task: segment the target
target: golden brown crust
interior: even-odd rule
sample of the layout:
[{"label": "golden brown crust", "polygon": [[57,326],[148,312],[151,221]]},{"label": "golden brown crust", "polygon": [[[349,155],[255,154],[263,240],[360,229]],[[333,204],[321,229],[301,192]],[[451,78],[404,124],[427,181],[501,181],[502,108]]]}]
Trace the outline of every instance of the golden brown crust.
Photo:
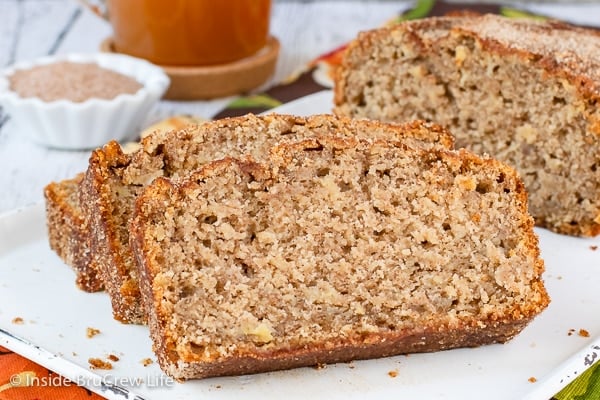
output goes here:
[{"label": "golden brown crust", "polygon": [[48,234],[50,246],[66,264],[72,267],[76,273],[76,283],[79,288],[88,292],[95,292],[103,289],[103,284],[95,263],[92,258],[89,249],[89,231],[78,200],[79,185],[83,178],[83,174],[78,174],[75,178],[51,183],[44,188]]},{"label": "golden brown crust", "polygon": [[442,351],[462,347],[477,347],[497,343],[505,343],[519,333],[534,318],[532,316],[518,320],[512,319],[488,321],[473,321],[473,325],[465,324],[459,327],[427,327],[389,334],[372,334],[341,341],[334,341],[300,346],[274,352],[267,351],[243,354],[214,362],[194,362],[193,357],[188,361],[177,360],[169,349],[168,343],[161,342],[154,347],[160,367],[171,376],[176,371],[184,371],[182,375],[177,375],[175,379],[190,379],[260,373],[272,371],[365,359],[373,359],[405,354]]},{"label": "golden brown crust", "polygon": [[545,70],[548,74],[566,78],[570,82],[579,90],[582,97],[591,101],[596,100],[600,97],[600,58],[597,54],[600,50],[600,36],[597,31],[577,27],[558,21],[512,20],[491,15],[486,15],[482,17],[470,19],[456,30],[471,34],[478,38],[487,49],[503,55],[516,54],[538,65]]},{"label": "golden brown crust", "polygon": [[172,323],[172,310],[166,304],[165,286],[156,280],[161,273],[170,270],[163,253],[152,237],[146,237],[148,227],[161,218],[165,211],[183,203],[186,196],[202,195],[195,190],[205,179],[233,170],[242,175],[254,177],[249,181],[267,182],[272,179],[276,181],[296,159],[308,151],[329,148],[343,151],[365,144],[356,139],[319,137],[273,147],[268,165],[229,158],[208,164],[183,181],[176,183],[164,178],[159,179],[149,186],[136,202],[136,215],[131,224],[131,245],[137,257],[140,270],[140,286],[148,308],[150,332],[160,366],[168,374],[178,379],[204,378],[214,376],[248,374],[305,366],[348,361],[358,359],[376,358],[408,353],[437,351],[459,347],[473,347],[493,343],[503,343],[521,331],[531,319],[547,306],[549,299],[540,277],[544,269],[543,262],[539,257],[538,240],[533,231],[533,221],[527,212],[527,195],[520,179],[513,169],[493,159],[478,157],[468,151],[423,150],[413,149],[399,142],[379,141],[368,145],[370,149],[392,146],[420,154],[432,164],[443,163],[458,171],[466,171],[476,168],[487,170],[514,189],[520,219],[516,230],[523,233],[524,247],[531,257],[534,279],[530,282],[535,296],[529,303],[517,304],[505,314],[491,314],[488,319],[462,318],[458,324],[443,323],[443,314],[434,323],[388,332],[359,333],[341,338],[332,338],[323,342],[294,344],[276,348],[241,349],[225,357],[214,356],[208,360],[204,349],[186,351],[178,347]]},{"label": "golden brown crust", "polygon": [[[313,344],[274,352],[266,352],[242,355],[213,363],[187,363],[186,376],[180,377],[185,379],[232,375],[251,374],[293,368],[352,361],[355,360],[380,358],[403,354],[441,351],[462,347],[476,347],[496,343],[503,343],[511,339],[523,329],[532,318],[521,320],[491,321],[487,324],[477,320],[478,325],[447,328],[440,326],[430,328],[418,329],[390,334],[373,334],[342,341]],[[160,363],[163,369],[168,368],[169,364]],[[159,357],[159,362],[164,361]]]},{"label": "golden brown crust", "polygon": [[110,296],[115,319],[129,323],[145,323],[145,317],[142,306],[137,283],[131,275],[126,263],[123,258],[128,256],[128,249],[123,247],[119,227],[114,226],[114,220],[112,216],[117,206],[112,198],[110,181],[113,176],[112,168],[120,168],[128,162],[128,158],[121,150],[120,145],[116,142],[110,142],[102,148],[94,151],[90,157],[89,166],[82,183],[81,200],[85,215],[89,217],[92,258],[96,264],[100,266],[101,277]]},{"label": "golden brown crust", "polygon": [[[139,286],[143,302],[146,306],[147,323],[149,327],[151,337],[153,341],[153,350],[157,356],[159,363],[170,362],[171,358],[169,347],[173,345],[168,336],[163,334],[166,330],[165,321],[168,319],[158,311],[158,313],[149,312],[148,305],[160,303],[162,299],[162,293],[159,291],[153,291],[150,282],[152,282],[157,271],[147,268],[141,267],[147,265],[146,258],[151,258],[159,256],[151,247],[146,246],[142,238],[142,233],[145,221],[140,221],[137,223],[132,220],[129,227],[130,233],[130,244],[134,252],[138,268]],[[162,200],[166,194],[173,190],[174,186],[172,182],[165,178],[157,178],[144,192],[136,201],[136,210],[145,209]]]}]

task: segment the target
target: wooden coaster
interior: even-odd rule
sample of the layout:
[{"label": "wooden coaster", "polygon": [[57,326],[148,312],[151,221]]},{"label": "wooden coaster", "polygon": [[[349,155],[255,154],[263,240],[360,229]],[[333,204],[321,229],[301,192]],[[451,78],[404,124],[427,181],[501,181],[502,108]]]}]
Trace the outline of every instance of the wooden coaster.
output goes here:
[{"label": "wooden coaster", "polygon": [[[275,37],[270,36],[265,47],[252,56],[231,63],[207,66],[160,66],[171,79],[171,84],[164,98],[174,100],[191,100],[208,99],[244,93],[259,86],[273,75],[280,47],[279,41]],[[100,50],[106,52],[115,52],[113,40],[110,36],[101,43]]]}]

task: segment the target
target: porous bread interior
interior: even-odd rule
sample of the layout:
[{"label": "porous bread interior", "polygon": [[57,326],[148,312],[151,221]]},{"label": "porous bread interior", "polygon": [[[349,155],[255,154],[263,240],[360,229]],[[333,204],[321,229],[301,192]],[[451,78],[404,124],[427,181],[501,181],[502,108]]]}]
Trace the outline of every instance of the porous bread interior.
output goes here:
[{"label": "porous bread interior", "polygon": [[[555,27],[486,16],[484,20],[465,18],[449,18],[410,23],[405,26],[362,36],[348,54],[338,82],[340,93],[336,113],[353,117],[397,121],[416,118],[437,122],[449,128],[456,137],[458,148],[463,146],[480,154],[487,153],[510,164],[518,170],[528,190],[530,211],[537,224],[559,232],[580,235],[593,235],[600,232],[600,167],[598,163],[600,156],[600,112],[596,104],[599,95],[584,97],[586,77],[580,77],[580,85],[558,70],[566,65],[579,71],[585,68],[584,60],[570,60],[577,47],[600,49],[600,35]],[[532,49],[530,54],[522,46],[536,47],[533,37],[555,41],[563,51],[549,54]],[[590,68],[589,75],[596,76],[598,67]],[[588,59],[599,56],[588,53]]]},{"label": "porous bread interior", "polygon": [[[141,149],[130,156],[120,155],[125,161],[112,169],[106,180],[111,193],[111,221],[106,221],[117,237],[119,265],[105,267],[105,280],[115,306],[115,314],[121,321],[138,323],[143,321],[143,308],[139,294],[136,262],[129,247],[129,221],[132,217],[135,201],[145,186],[158,176],[164,176],[176,179],[184,176],[210,161],[228,156],[247,156],[257,160],[264,159],[273,144],[317,135],[357,136],[374,139],[392,137],[417,146],[450,148],[454,142],[449,133],[438,126],[418,121],[401,125],[391,125],[365,121],[354,121],[329,115],[319,115],[308,118],[278,115],[260,117],[248,115],[243,117],[216,121],[183,131],[157,134],[144,139]],[[114,297],[130,296],[129,300]]]},{"label": "porous bread interior", "polygon": [[549,301],[539,277],[543,269],[526,204],[524,189],[515,172],[491,160],[482,161],[465,154],[410,150],[382,143],[356,146],[323,146],[321,142],[290,151],[274,152],[275,165],[265,173],[252,172],[240,162],[223,163],[165,190],[155,183],[140,199],[137,219],[143,221],[143,246],[148,270],[154,274],[151,282],[155,304],[164,332],[159,333],[169,344],[167,352],[185,362],[209,362],[237,355],[277,352],[334,341],[356,339],[372,333],[391,333],[429,326],[436,330],[471,324],[484,328],[488,322],[525,319],[541,311]]}]

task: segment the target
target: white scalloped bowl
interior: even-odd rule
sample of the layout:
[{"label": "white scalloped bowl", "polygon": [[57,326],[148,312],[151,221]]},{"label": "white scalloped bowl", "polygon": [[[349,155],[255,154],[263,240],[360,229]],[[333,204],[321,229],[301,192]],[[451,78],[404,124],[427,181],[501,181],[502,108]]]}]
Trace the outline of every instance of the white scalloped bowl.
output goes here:
[{"label": "white scalloped bowl", "polygon": [[[144,60],[120,54],[92,53],[94,54],[74,54],[46,57],[31,61],[18,63],[0,71],[0,104],[5,110],[19,131],[28,136],[35,142],[52,148],[76,150],[100,147],[111,140],[122,141],[136,137],[139,133],[140,125],[151,109],[164,94],[168,88],[170,81],[162,69]],[[112,70],[135,79],[143,86],[134,94],[121,94],[110,100],[92,98],[82,102],[74,102],[64,99],[48,102],[35,97],[23,98],[11,90],[8,78],[14,71],[26,69],[39,65],[51,64],[59,61],[64,61],[84,63],[95,63],[101,67]]]}]

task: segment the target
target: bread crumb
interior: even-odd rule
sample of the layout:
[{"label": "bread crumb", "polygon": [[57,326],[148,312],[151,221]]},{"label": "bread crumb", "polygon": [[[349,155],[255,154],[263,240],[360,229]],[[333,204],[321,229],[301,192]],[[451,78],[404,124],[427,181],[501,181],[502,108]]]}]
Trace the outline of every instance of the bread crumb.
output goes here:
[{"label": "bread crumb", "polygon": [[219,385],[214,386],[218,389],[219,389],[223,386]]},{"label": "bread crumb", "polygon": [[584,329],[580,329],[578,333],[578,335],[582,337],[586,337],[586,338],[590,336],[589,332],[588,331]]},{"label": "bread crumb", "polygon": [[72,353],[72,357],[73,356],[75,357],[79,355],[77,353],[73,351]]},{"label": "bread crumb", "polygon": [[89,357],[88,362],[90,364],[90,368],[93,369],[111,370],[113,365],[109,362],[102,360],[98,358],[90,358]]},{"label": "bread crumb", "polygon": [[100,330],[95,328],[87,327],[86,334],[87,338],[92,338],[97,335],[101,333],[101,331]]},{"label": "bread crumb", "polygon": [[13,318],[11,322],[14,324],[16,324],[20,325],[24,324],[24,322],[23,318],[19,317],[14,317],[16,318]]},{"label": "bread crumb", "polygon": [[598,248],[598,246],[596,245],[592,245],[588,247],[593,251],[596,251]]},{"label": "bread crumb", "polygon": [[142,365],[145,367],[149,365],[153,364],[153,360],[150,358],[146,358],[141,360]]},{"label": "bread crumb", "polygon": [[569,329],[568,333],[567,334],[568,336],[572,336],[575,332],[575,329],[571,329],[573,328]]},{"label": "bread crumb", "polygon": [[536,378],[532,376],[533,377],[531,377],[527,380],[531,383],[533,383],[537,382],[537,379]]},{"label": "bread crumb", "polygon": [[112,361],[115,362],[119,361],[119,357],[113,354],[109,354],[107,358]]},{"label": "bread crumb", "polygon": [[325,369],[328,366],[324,363],[318,363],[313,367],[317,370]]},{"label": "bread crumb", "polygon": [[394,378],[398,376],[398,371],[396,370],[392,370],[388,372],[388,375],[392,378]]}]

